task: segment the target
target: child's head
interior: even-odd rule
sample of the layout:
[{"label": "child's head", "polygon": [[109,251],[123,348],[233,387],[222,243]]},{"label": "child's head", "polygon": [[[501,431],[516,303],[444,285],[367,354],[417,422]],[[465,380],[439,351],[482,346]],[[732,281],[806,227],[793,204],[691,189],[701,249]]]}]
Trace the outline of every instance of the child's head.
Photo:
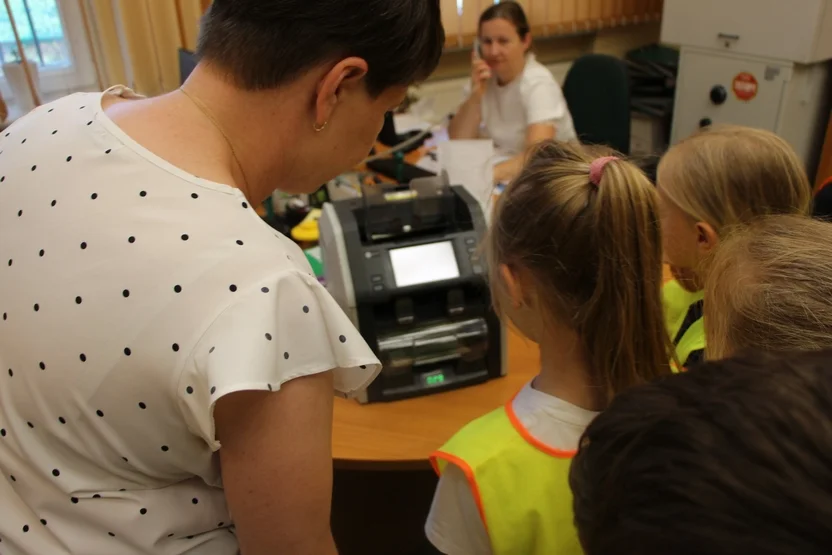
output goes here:
[{"label": "child's head", "polygon": [[802,164],[791,147],[775,134],[763,130],[734,126],[724,126],[706,129],[681,142],[669,150],[660,163],[657,174],[664,245],[664,261],[680,269],[700,271],[702,262],[730,228],[747,223],[755,217],[772,214],[808,214],[811,203],[811,188]]},{"label": "child's head", "polygon": [[575,521],[586,555],[823,555],[832,551],[832,382],[832,351],[800,354],[759,355],[707,363],[696,368],[623,393],[587,429],[572,465],[570,480],[574,498]]},{"label": "child's head", "polygon": [[705,312],[708,359],[723,358],[744,349],[787,351],[806,351],[832,348],[832,224],[799,216],[769,216],[729,235],[714,253],[705,282]]},{"label": "child's head", "polygon": [[669,343],[665,330],[660,295],[662,281],[661,241],[655,188],[636,166],[622,159],[593,156],[586,148],[547,140],[534,149],[519,177],[503,192],[498,201],[488,244],[491,288],[496,308],[529,338],[541,344],[554,334],[572,334],[589,361],[592,385],[599,387],[604,401],[617,392],[668,371]]}]

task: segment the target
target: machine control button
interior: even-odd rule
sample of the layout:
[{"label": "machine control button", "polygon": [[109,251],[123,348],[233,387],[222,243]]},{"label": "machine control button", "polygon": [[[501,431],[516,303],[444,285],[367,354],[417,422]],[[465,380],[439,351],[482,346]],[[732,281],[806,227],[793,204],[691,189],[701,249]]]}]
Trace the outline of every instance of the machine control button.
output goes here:
[{"label": "machine control button", "polygon": [[718,105],[725,103],[728,97],[728,93],[724,86],[720,85],[715,85],[710,92],[710,98],[713,104]]},{"label": "machine control button", "polygon": [[465,239],[466,246],[467,245],[471,246],[475,246],[476,244],[476,239],[472,237],[469,237]]},{"label": "machine control button", "polygon": [[371,259],[379,256],[380,255],[379,251],[365,251],[364,255],[366,259]]},{"label": "machine control button", "polygon": [[380,284],[377,284],[373,286],[373,291],[376,292],[380,292],[384,290],[384,286]]},{"label": "machine control button", "polygon": [[476,264],[472,266],[473,273],[479,275],[483,273],[483,267],[480,265]]},{"label": "machine control button", "polygon": [[703,117],[699,122],[699,127],[701,128],[705,128],[711,126],[713,123],[712,119],[707,117]]},{"label": "machine control button", "polygon": [[377,275],[372,275],[371,278],[372,283],[377,284],[383,283],[383,279],[382,275],[375,274]]}]

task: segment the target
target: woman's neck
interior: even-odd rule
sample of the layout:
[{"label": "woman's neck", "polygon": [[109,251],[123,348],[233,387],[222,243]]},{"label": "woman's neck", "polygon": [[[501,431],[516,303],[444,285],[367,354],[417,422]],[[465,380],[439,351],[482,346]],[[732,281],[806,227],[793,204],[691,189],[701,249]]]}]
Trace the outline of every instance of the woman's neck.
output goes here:
[{"label": "woman's neck", "polygon": [[588,354],[575,333],[571,331],[557,330],[546,335],[540,343],[540,373],[534,380],[533,387],[540,391],[587,410],[598,411],[603,410],[605,395],[591,382],[591,367]]}]

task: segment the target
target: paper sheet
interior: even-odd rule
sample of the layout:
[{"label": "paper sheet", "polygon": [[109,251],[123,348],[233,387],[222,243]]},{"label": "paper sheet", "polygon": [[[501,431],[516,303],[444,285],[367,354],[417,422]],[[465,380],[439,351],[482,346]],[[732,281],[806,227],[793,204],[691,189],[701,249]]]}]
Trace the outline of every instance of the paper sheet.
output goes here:
[{"label": "paper sheet", "polygon": [[490,221],[490,216],[494,191],[493,177],[494,173],[494,148],[492,140],[452,140],[438,144],[439,166],[447,172],[451,185],[461,185],[469,191],[481,205],[486,221]]}]

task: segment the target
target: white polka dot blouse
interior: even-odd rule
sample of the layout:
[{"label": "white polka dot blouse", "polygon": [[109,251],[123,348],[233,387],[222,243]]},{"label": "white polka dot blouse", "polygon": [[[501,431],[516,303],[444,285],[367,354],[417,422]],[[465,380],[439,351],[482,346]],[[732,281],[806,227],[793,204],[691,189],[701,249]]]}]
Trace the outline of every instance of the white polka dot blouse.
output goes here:
[{"label": "white polka dot blouse", "polygon": [[[285,381],[332,369],[337,390],[348,395],[366,386],[379,371],[378,360],[342,311],[315,278],[300,248],[262,222],[239,190],[190,175],[160,159],[127,137],[101,110],[102,93],[82,93],[39,107],[0,135],[0,554],[9,555],[195,553],[214,555],[237,553],[238,546],[221,488],[212,410],[218,398],[239,390],[278,390]],[[102,94],[133,95],[119,86]]]}]

